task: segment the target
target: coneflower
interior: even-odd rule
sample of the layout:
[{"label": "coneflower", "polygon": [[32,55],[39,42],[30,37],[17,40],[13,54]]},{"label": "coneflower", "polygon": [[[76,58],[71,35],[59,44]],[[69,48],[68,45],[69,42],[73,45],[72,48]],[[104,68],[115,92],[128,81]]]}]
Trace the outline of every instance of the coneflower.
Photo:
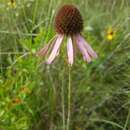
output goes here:
[{"label": "coneflower", "polygon": [[16,8],[16,0],[11,0],[8,2],[8,6],[10,6],[14,8]]},{"label": "coneflower", "polygon": [[112,41],[115,35],[115,30],[112,29],[114,28],[109,27],[107,31],[107,36],[106,37],[108,41]]},{"label": "coneflower", "polygon": [[[47,56],[50,51],[52,52],[50,54],[46,61],[47,64],[51,64],[54,60],[59,54],[60,47],[62,42],[63,42],[64,37],[67,37],[67,48],[68,62],[71,66],[72,65],[74,61],[74,57],[75,53],[74,48],[78,48],[81,53],[82,53],[84,61],[91,62],[92,58],[97,58],[97,54],[95,52],[91,47],[85,40],[81,34],[81,32],[83,29],[83,20],[81,15],[78,9],[73,5],[65,5],[61,8],[60,8],[55,18],[55,29],[57,33],[55,37],[51,40],[49,44],[45,45],[46,46],[39,51],[37,53],[38,56]],[[78,47],[75,47],[76,46]]]}]

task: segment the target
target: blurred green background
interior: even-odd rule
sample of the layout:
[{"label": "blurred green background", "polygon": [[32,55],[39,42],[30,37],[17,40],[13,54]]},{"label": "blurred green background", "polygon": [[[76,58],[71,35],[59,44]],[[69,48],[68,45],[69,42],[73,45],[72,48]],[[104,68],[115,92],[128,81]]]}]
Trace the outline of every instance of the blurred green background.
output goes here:
[{"label": "blurred green background", "polygon": [[72,90],[71,97],[71,111],[70,130],[126,130],[130,129],[130,69],[130,0],[0,0],[0,130],[65,130],[64,125],[66,121],[67,113],[67,103],[69,67],[68,69],[66,49],[63,47],[59,58],[56,59],[55,63],[49,66],[42,63],[43,59],[35,56],[35,52],[47,43],[55,34],[53,23],[55,15],[59,7],[67,3],[70,4],[74,4],[79,8],[84,20],[84,29],[83,34],[97,53],[99,57],[90,64],[85,63],[80,56],[75,58],[76,60],[71,70],[71,86]]}]

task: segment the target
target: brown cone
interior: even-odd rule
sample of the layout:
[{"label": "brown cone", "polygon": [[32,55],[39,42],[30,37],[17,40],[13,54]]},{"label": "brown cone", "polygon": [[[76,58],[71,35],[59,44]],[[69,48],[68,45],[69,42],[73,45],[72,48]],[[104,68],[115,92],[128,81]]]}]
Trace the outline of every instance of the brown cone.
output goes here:
[{"label": "brown cone", "polygon": [[67,35],[73,35],[81,32],[83,28],[83,21],[80,13],[78,9],[73,5],[64,5],[58,12],[55,19],[55,28],[57,33]]}]

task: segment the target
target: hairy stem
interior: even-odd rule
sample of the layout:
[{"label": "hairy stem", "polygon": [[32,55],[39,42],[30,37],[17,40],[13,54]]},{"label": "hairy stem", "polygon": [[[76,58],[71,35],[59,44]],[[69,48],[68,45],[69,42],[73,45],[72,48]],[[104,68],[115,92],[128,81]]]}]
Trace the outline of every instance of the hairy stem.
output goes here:
[{"label": "hairy stem", "polygon": [[69,78],[68,91],[68,111],[67,124],[67,130],[69,130],[70,126],[70,122],[71,114],[71,66],[69,66]]},{"label": "hairy stem", "polygon": [[[65,130],[65,108],[64,95],[64,85],[62,83],[62,118],[63,126],[63,130]],[[63,80],[64,80],[64,79],[63,78]]]}]

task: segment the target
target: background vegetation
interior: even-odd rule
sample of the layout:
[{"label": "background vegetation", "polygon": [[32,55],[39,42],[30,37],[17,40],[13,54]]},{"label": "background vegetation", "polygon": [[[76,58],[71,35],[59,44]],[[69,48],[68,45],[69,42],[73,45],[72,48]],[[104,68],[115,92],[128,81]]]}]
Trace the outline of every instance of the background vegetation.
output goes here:
[{"label": "background vegetation", "polygon": [[[36,57],[35,52],[50,40],[55,33],[53,26],[54,17],[57,10],[60,6],[66,3],[73,3],[79,8],[84,19],[84,29],[83,33],[86,38],[91,44],[94,49],[98,54],[98,59],[89,64],[83,62],[82,57],[77,57],[74,65],[71,70],[71,84],[72,90],[71,97],[71,113],[70,130],[126,130],[130,129],[130,111],[129,107],[130,101],[130,0],[16,0],[14,4],[9,4],[10,0],[0,0],[0,130],[63,130],[64,122],[66,122],[67,108],[68,77],[69,73],[67,62],[66,49],[63,47],[61,55],[55,62],[55,63],[49,66],[42,64],[43,59]],[[112,38],[108,38],[108,32],[110,29],[113,33]]]}]

